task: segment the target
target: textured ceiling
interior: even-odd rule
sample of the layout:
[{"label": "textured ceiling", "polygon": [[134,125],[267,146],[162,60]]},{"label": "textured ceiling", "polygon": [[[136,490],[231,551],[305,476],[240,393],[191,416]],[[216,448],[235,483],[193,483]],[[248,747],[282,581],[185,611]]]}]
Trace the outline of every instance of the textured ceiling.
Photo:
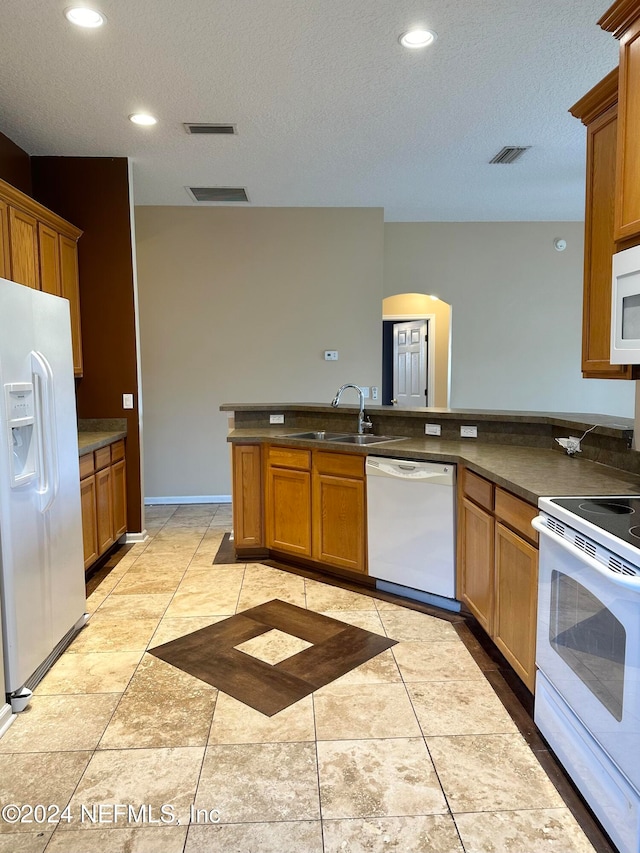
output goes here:
[{"label": "textured ceiling", "polygon": [[[184,186],[244,186],[253,206],[383,206],[386,221],[541,220],[582,219],[584,204],[585,129],[566,110],[617,64],[618,43],[595,24],[609,4],[603,0],[251,0],[95,0],[108,19],[101,30],[83,31],[69,25],[62,14],[70,0],[2,0],[0,27],[0,129],[32,155],[129,156],[133,161],[136,204],[194,205]],[[434,47],[411,52],[398,45],[398,34],[418,23],[438,32]],[[238,136],[194,136],[184,133],[183,121],[236,123]],[[488,165],[488,161],[504,144],[533,146],[515,166]],[[160,119],[154,128],[135,128],[126,116],[144,109]]]}]

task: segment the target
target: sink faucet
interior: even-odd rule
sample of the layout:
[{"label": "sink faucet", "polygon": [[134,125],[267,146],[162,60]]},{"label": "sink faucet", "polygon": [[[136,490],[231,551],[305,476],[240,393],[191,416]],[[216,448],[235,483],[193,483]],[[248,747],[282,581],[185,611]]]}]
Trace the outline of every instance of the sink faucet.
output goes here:
[{"label": "sink faucet", "polygon": [[348,388],[353,388],[358,392],[359,398],[358,429],[358,434],[362,435],[364,431],[373,429],[373,424],[364,410],[364,395],[361,388],[357,385],[348,383],[341,386],[338,390],[331,404],[333,407],[337,407],[339,404],[341,396],[344,390]]}]

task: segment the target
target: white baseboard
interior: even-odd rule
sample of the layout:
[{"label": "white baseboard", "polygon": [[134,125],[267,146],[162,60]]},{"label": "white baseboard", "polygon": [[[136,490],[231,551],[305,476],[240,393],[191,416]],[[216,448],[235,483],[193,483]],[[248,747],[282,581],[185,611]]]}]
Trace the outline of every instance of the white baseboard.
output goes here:
[{"label": "white baseboard", "polygon": [[149,537],[146,529],[141,532],[137,533],[126,533],[123,538],[126,544],[132,544],[146,541]]},{"label": "white baseboard", "polygon": [[0,739],[17,717],[12,712],[11,706],[9,704],[0,705]]},{"label": "white baseboard", "polygon": [[231,503],[231,495],[200,495],[198,496],[178,496],[156,497],[145,497],[144,502],[147,505],[180,504],[178,505],[196,504]]}]

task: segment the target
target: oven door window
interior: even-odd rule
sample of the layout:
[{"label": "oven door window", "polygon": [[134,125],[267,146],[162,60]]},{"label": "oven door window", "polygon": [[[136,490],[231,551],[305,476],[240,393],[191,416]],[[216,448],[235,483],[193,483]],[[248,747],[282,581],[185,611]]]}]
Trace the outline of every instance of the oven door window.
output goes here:
[{"label": "oven door window", "polygon": [[621,623],[592,593],[574,579],[554,569],[551,580],[551,606],[549,636],[550,644],[576,675],[618,721],[622,719],[626,633]]}]

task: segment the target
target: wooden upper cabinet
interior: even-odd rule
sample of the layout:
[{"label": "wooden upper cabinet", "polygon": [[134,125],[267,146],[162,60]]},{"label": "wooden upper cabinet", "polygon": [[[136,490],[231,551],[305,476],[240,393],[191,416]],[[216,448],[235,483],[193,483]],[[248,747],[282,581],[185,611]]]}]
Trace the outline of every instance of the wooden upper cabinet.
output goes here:
[{"label": "wooden upper cabinet", "polygon": [[57,296],[61,296],[60,252],[59,245],[59,235],[55,230],[41,222],[37,222],[40,272],[40,290]]},{"label": "wooden upper cabinet", "polygon": [[570,109],[571,114],[582,121],[587,129],[587,148],[583,304],[582,371],[585,378],[633,378],[633,368],[626,365],[611,365],[610,360],[610,345],[612,258],[617,249],[614,237],[614,213],[616,194],[616,162],[618,119],[618,68],[614,70]]},{"label": "wooden upper cabinet", "polygon": [[83,368],[82,353],[78,264],[76,240],[62,234],[58,235],[59,245],[60,271],[60,295],[69,300],[70,308],[73,354],[74,372],[76,377],[82,376]]},{"label": "wooden upper cabinet", "polygon": [[38,223],[35,217],[13,206],[9,206],[9,236],[11,260],[11,280],[38,290],[40,285],[39,272]]},{"label": "wooden upper cabinet", "polygon": [[600,26],[620,40],[620,60],[619,71],[616,182],[614,238],[618,242],[633,238],[636,245],[640,240],[640,23],[640,0],[617,0],[599,21]]},{"label": "wooden upper cabinet", "polygon": [[9,214],[8,204],[0,200],[0,277],[7,279],[11,278],[10,259],[9,224],[8,220]]}]

